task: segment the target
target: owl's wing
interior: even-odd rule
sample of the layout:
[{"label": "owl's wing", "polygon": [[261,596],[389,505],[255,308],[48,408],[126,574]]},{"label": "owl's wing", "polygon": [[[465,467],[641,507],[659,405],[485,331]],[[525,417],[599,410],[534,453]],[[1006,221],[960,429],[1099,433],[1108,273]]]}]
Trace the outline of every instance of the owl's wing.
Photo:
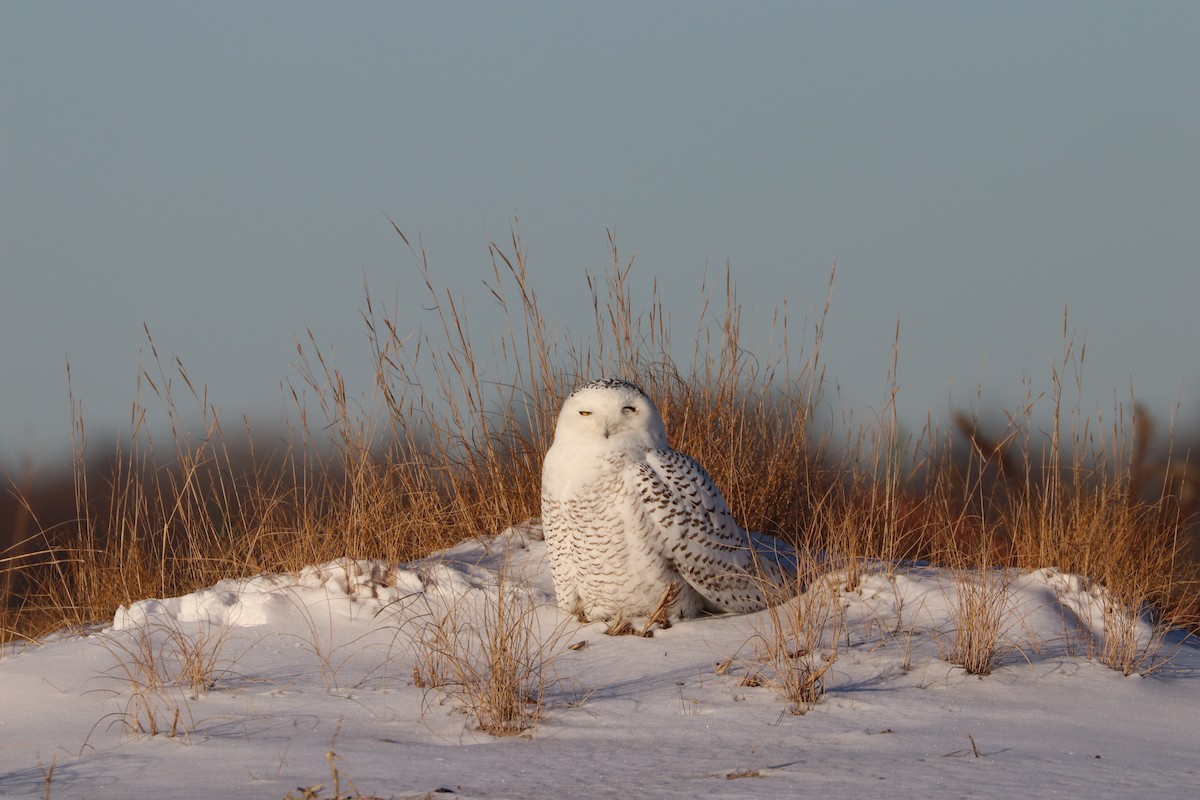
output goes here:
[{"label": "owl's wing", "polygon": [[644,462],[638,464],[634,480],[648,528],[652,531],[661,554],[681,577],[699,593],[713,610],[743,613],[764,609],[772,598],[772,589],[785,591],[790,580],[787,562],[794,564],[794,554],[785,543],[758,535],[753,538],[735,522],[723,496],[703,467],[687,456],[672,450],[651,450]]}]

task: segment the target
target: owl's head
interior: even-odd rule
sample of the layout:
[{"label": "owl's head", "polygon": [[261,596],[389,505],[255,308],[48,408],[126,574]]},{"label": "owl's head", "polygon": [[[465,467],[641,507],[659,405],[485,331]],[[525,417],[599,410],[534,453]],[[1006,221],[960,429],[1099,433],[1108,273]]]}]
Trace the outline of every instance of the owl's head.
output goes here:
[{"label": "owl's head", "polygon": [[558,418],[554,441],[568,440],[578,444],[602,444],[612,447],[627,447],[643,449],[668,448],[667,437],[660,413],[647,395],[636,385],[622,380],[609,378],[591,382],[576,388],[564,402]]}]

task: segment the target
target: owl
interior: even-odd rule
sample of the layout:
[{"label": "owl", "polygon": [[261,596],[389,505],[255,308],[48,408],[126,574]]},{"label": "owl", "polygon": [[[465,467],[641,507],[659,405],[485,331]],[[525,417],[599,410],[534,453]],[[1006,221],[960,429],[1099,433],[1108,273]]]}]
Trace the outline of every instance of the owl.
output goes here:
[{"label": "owl", "polygon": [[693,617],[703,611],[744,613],[765,609],[769,599],[778,599],[795,580],[796,553],[783,541],[742,529],[735,521],[722,494],[701,464],[670,447],[661,415],[652,401],[638,386],[620,379],[603,379],[580,386],[563,403],[542,470],[542,520],[557,601],[561,609],[585,619],[649,616],[672,584],[679,588],[669,616],[679,619]]}]

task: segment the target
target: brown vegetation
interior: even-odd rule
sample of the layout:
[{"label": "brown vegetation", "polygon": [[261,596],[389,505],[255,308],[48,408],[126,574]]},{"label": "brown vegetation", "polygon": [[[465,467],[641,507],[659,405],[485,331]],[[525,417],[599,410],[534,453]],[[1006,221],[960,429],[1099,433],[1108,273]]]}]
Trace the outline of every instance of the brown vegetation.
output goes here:
[{"label": "brown vegetation", "polygon": [[[492,244],[492,297],[507,314],[508,328],[482,345],[471,337],[460,297],[434,286],[424,255],[396,230],[414,257],[441,326],[438,336],[405,337],[391,314],[367,297],[364,317],[376,368],[374,386],[356,396],[310,334],[297,345],[300,368],[294,391],[296,419],[270,453],[242,421],[234,434],[180,363],[155,360],[139,381],[132,434],[101,459],[79,419],[76,425],[76,470],[65,481],[14,487],[0,513],[11,538],[0,557],[0,640],[39,636],[53,629],[110,618],[116,607],[144,597],[182,594],[226,577],[290,570],[339,557],[410,560],[473,534],[496,531],[538,515],[541,458],[550,440],[560,397],[580,380],[609,374],[639,381],[661,409],[673,446],[705,463],[745,525],[840,554],[851,564],[866,558],[925,559],[956,566],[1057,567],[1099,581],[1130,605],[1149,603],[1175,624],[1197,626],[1200,571],[1194,524],[1200,507],[1200,480],[1178,455],[1152,456],[1149,417],[1138,407],[1118,408],[1104,425],[1070,410],[1063,387],[1080,368],[1070,341],[1050,398],[1033,398],[993,434],[974,420],[960,417],[956,431],[925,428],[913,442],[900,439],[893,397],[875,425],[836,434],[814,415],[821,396],[823,313],[800,351],[793,351],[785,313],[776,317],[772,347],[745,342],[740,312],[727,275],[722,310],[704,309],[690,361],[674,358],[669,325],[657,291],[644,307],[635,306],[629,279],[633,261],[621,261],[614,241],[608,274],[589,278],[595,325],[586,345],[552,332],[528,283],[519,233],[504,246]],[[167,414],[167,436],[157,438],[143,418],[150,403]],[[185,423],[184,406],[199,410],[200,432]],[[1044,405],[1050,405],[1051,432],[1037,431]]]}]

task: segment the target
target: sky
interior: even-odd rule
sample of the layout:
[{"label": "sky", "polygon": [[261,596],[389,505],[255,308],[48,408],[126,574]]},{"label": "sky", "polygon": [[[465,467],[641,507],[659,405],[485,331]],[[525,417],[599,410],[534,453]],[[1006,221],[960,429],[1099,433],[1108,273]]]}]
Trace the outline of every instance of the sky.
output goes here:
[{"label": "sky", "polygon": [[426,249],[434,281],[462,295],[477,336],[485,336],[497,313],[488,293],[488,240],[504,241],[518,218],[537,297],[565,332],[586,340],[592,311],[584,273],[602,274],[610,261],[605,230],[614,229],[640,296],[657,284],[680,340],[694,333],[701,276],[729,269],[755,342],[785,298],[796,330],[816,320],[834,264],[838,271],[822,350],[835,404],[868,418],[882,407],[899,322],[898,409],[914,426],[957,407],[996,416],[1050,387],[1051,366],[1064,354],[1064,330],[1085,348],[1083,409],[1109,411],[1132,394],[1163,424],[1178,404],[1184,420],[1199,419],[1200,143],[1200,5],[1192,3],[220,3],[1,2],[0,54],[0,465],[56,463],[68,454],[72,416],[67,379],[93,438],[128,426],[139,368],[150,364],[147,328],[162,359],[178,358],[227,421],[244,415],[269,426],[285,412],[299,338],[310,329],[361,392],[369,388],[363,293],[396,300],[400,331],[426,331],[436,324],[412,257],[387,219]]}]

